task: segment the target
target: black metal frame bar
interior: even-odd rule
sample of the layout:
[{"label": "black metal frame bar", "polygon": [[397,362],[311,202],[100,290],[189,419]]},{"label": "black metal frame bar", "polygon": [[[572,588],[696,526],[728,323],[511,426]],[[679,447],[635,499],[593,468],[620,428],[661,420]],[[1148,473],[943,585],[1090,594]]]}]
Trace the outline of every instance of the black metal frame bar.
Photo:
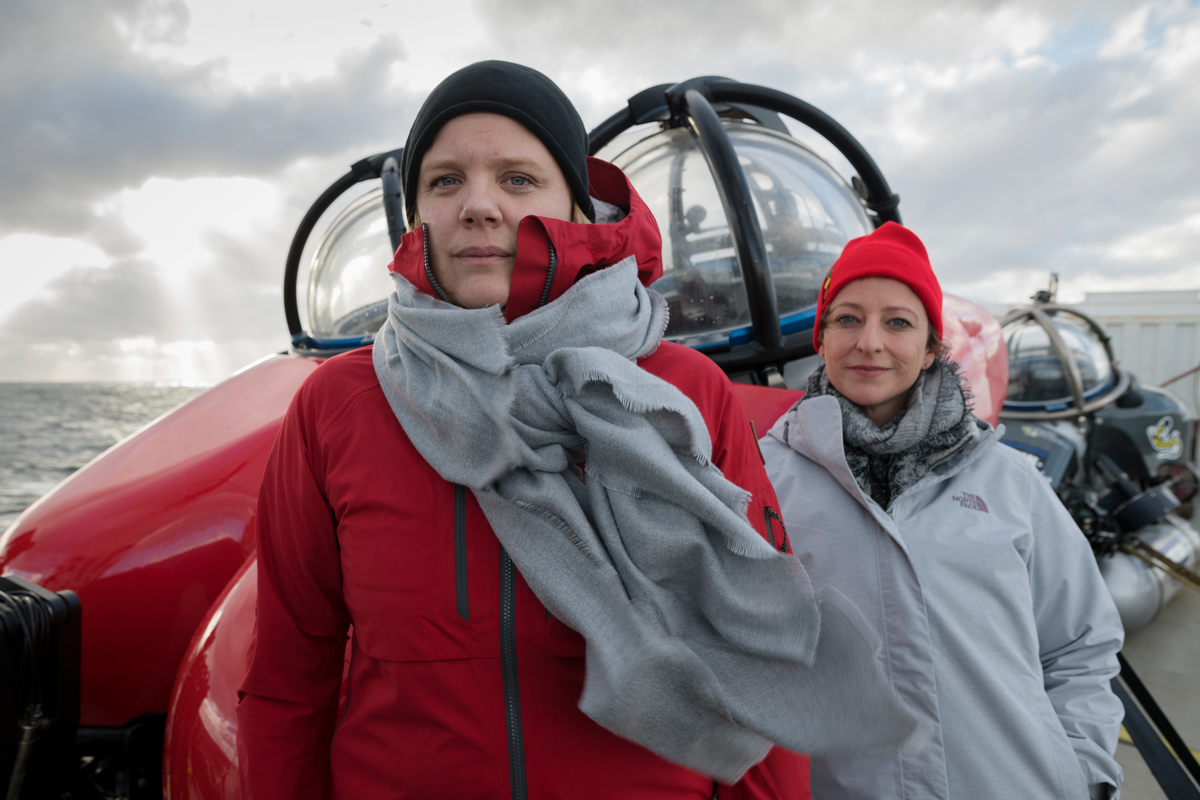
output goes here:
[{"label": "black metal frame bar", "polygon": [[831,143],[850,162],[868,190],[867,207],[883,221],[903,222],[898,209],[900,199],[891,189],[878,166],[862,145],[841,125],[831,117],[810,104],[777,90],[750,84],[713,82],[710,87],[713,102],[746,103],[758,105],[789,116],[808,127]]},{"label": "black metal frame bar", "polygon": [[[339,178],[323,192],[305,214],[293,237],[286,260],[283,290],[285,316],[293,344],[299,347],[309,338],[303,328],[299,313],[296,284],[299,273],[300,262],[306,242],[320,217],[340,195],[358,183],[382,176],[385,163],[391,158],[398,164],[402,157],[403,148],[365,158],[351,166],[350,171]],[[389,216],[389,234],[392,214],[400,215],[398,209],[393,209]],[[397,196],[400,191],[397,178]]]},{"label": "black metal frame bar", "polygon": [[729,220],[735,252],[743,277],[754,336],[753,343],[706,354],[728,372],[756,371],[815,353],[809,330],[786,336],[782,334],[774,287],[765,247],[752,204],[748,182],[719,117],[722,112],[748,116],[772,129],[787,131],[778,115],[784,113],[822,136],[847,158],[867,190],[866,208],[875,215],[877,225],[887,221],[901,222],[898,196],[894,194],[876,163],[859,142],[841,125],[816,107],[780,91],[716,76],[706,76],[671,85],[661,84],[630,97],[626,107],[604,121],[589,134],[589,153],[594,154],[623,132],[636,125],[654,121],[691,128],[705,156]]},{"label": "black metal frame bar", "polygon": [[[727,372],[760,370],[815,353],[809,330],[783,336],[765,245],[756,217],[747,180],[719,116],[723,113],[747,116],[772,129],[787,132],[779,113],[787,115],[824,137],[846,157],[867,190],[866,208],[875,215],[877,225],[885,221],[901,222],[899,203],[872,157],[846,129],[819,109],[784,92],[717,76],[705,76],[674,84],[660,84],[632,96],[624,107],[589,133],[589,154],[594,154],[624,131],[636,125],[658,121],[669,125],[688,126],[699,140],[729,220],[735,253],[743,276],[754,335],[754,342],[707,354]],[[395,249],[405,228],[401,210],[403,200],[397,167],[402,148],[362,160],[326,189],[304,216],[292,240],[285,265],[284,286],[285,315],[294,347],[299,351],[320,349],[304,330],[300,318],[296,284],[304,246],[319,218],[341,194],[357,183],[374,178],[383,178],[390,240]]]},{"label": "black metal frame bar", "polygon": [[680,101],[689,89],[700,92],[709,103],[734,106],[770,127],[778,129],[772,120],[757,112],[764,111],[789,116],[825,138],[843,155],[857,172],[868,192],[867,207],[883,221],[903,222],[898,210],[900,198],[892,192],[879,167],[863,146],[838,122],[815,106],[778,90],[716,76],[707,76],[675,84],[663,84],[649,88],[630,98],[626,107],[614,114],[589,133],[589,153],[593,155],[623,132],[635,125],[681,117],[685,110]]},{"label": "black metal frame bar", "polygon": [[388,226],[390,244],[394,253],[399,247],[401,238],[405,232],[406,224],[403,214],[403,195],[400,182],[399,161],[395,156],[388,156],[384,161],[381,171],[381,176],[383,187],[383,203]]},{"label": "black metal frame bar", "polygon": [[1067,370],[1066,377],[1072,397],[1072,405],[1058,411],[1050,412],[1042,410],[1002,409],[1000,415],[1003,420],[1036,420],[1040,421],[1079,418],[1109,404],[1128,390],[1131,383],[1130,375],[1120,367],[1114,365],[1115,381],[1108,390],[1097,396],[1085,401],[1081,373],[1073,355],[1051,322],[1051,315],[1060,311],[1068,313],[1084,321],[1095,337],[1101,341],[1110,363],[1115,362],[1111,339],[1097,322],[1077,309],[1052,303],[1045,303],[1035,300],[1031,305],[1010,311],[1000,322],[1002,328],[1016,321],[1026,318],[1033,319],[1043,328],[1050,340],[1052,347]]},{"label": "black metal frame bar", "polygon": [[[1122,653],[1117,653],[1120,670],[1119,678],[1112,681],[1114,691],[1121,700],[1126,710],[1125,727],[1169,800],[1200,800],[1200,767],[1191,751]],[[1130,693],[1136,698],[1137,704],[1131,702]]]},{"label": "black metal frame bar", "polygon": [[782,335],[773,279],[770,271],[765,243],[756,218],[748,183],[733,146],[708,98],[690,87],[683,94],[683,104],[690,126],[700,145],[714,179],[729,222],[731,236],[741,271],[756,342],[765,355],[774,355],[782,349]]}]

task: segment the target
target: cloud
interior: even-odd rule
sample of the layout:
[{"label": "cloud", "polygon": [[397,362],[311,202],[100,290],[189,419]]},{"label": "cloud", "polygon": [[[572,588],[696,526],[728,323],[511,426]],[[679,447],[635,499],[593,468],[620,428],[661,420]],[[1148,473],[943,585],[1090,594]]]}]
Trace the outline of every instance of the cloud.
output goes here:
[{"label": "cloud", "polygon": [[[4,236],[16,232],[72,242],[63,253],[101,250],[108,269],[69,269],[101,264],[101,257],[57,258],[37,282],[23,275],[25,303],[0,321],[0,375],[36,377],[78,370],[80,375],[161,376],[174,358],[194,374],[234,367],[287,343],[279,293],[283,262],[292,233],[310,202],[355,159],[401,144],[426,90],[456,67],[491,56],[529,63],[559,82],[594,126],[647,86],[713,73],[770,86],[808,100],[840,121],[866,146],[901,197],[904,220],[926,239],[943,280],[988,301],[1020,300],[1057,271],[1071,291],[1192,280],[1200,260],[1200,192],[1194,188],[1200,133],[1200,7],[1178,0],[1129,3],[1125,0],[912,0],[884,5],[867,0],[611,1],[601,6],[576,0],[457,0],[419,5],[353,0],[336,9],[265,0],[226,5],[162,0],[98,0],[88,3],[10,0],[0,10],[0,271],[6,270]],[[819,142],[816,147],[844,172],[848,166]]]},{"label": "cloud", "polygon": [[[1170,48],[1078,63],[1065,68],[1044,64],[995,75],[950,91],[927,92],[909,105],[893,104],[892,116],[920,120],[930,139],[920,147],[887,148],[906,220],[929,237],[943,273],[952,279],[1007,269],[1058,271],[1065,277],[1088,274],[1113,277],[1139,272],[1152,289],[1155,273],[1170,274],[1200,262],[1200,240],[1194,227],[1200,204],[1193,177],[1200,168],[1194,141],[1200,140],[1200,105],[1193,87],[1200,78],[1200,64],[1171,74],[1165,66]],[[1185,38],[1200,30],[1200,15],[1194,15],[1167,35]]]},{"label": "cloud", "polygon": [[138,260],[120,260],[105,268],[75,268],[50,281],[40,294],[23,304],[0,325],[0,331],[16,333],[42,341],[85,341],[95,339],[132,338],[165,330],[169,323],[164,314],[164,288],[153,264]]},{"label": "cloud", "polygon": [[[231,79],[228,58],[176,59],[190,41],[192,16],[187,5],[176,0],[104,0],[81,4],[18,0],[0,5],[0,165],[0,272],[19,270],[20,292],[0,309],[0,373],[7,379],[104,378],[169,379],[173,360],[197,379],[213,380],[288,342],[280,291],[284,257],[296,224],[315,197],[353,161],[402,143],[420,96],[396,83],[395,70],[405,62],[405,50],[397,32],[376,33],[364,44],[313,56],[328,67],[305,75],[262,73],[252,82]],[[107,263],[108,269],[69,269]]]},{"label": "cloud", "polygon": [[134,42],[171,42],[183,37],[188,17],[186,5],[148,0],[112,0],[79,4],[14,0],[0,11],[0,70],[6,77],[0,87],[0,140],[6,143],[0,162],[0,233],[22,230],[74,235],[98,226],[95,204],[120,189],[140,186],[150,176],[183,178],[204,175],[272,175],[298,159],[355,150],[364,155],[400,141],[417,102],[411,93],[394,86],[390,70],[404,59],[404,49],[397,34],[380,35],[371,47],[342,54],[334,74],[303,81],[268,80],[254,89],[238,88],[224,77],[224,63],[217,58],[190,67],[138,52]]},{"label": "cloud", "polygon": [[[298,221],[316,196],[344,169],[341,158],[305,160],[286,170],[275,188],[261,181],[239,178],[169,181],[153,178],[141,190],[124,192],[112,201],[109,213],[119,217],[135,254],[104,261],[108,268],[72,269],[69,259],[88,264],[80,255],[102,257],[98,250],[40,237],[18,236],[0,240],[0,275],[6,270],[5,257],[8,242],[31,239],[46,252],[61,250],[55,272],[43,275],[43,287],[28,292],[14,312],[0,319],[0,375],[9,380],[110,379],[215,381],[263,355],[285,349],[290,340],[283,312],[281,285],[285,256]],[[362,190],[353,190],[325,216],[329,221]],[[180,358],[190,343],[209,342],[211,349],[192,350],[192,362]],[[170,215],[175,211],[203,224],[179,227]],[[310,239],[302,264],[307,264],[325,222]],[[130,340],[146,345],[129,349]],[[172,374],[172,362],[181,370]]]},{"label": "cloud", "polygon": [[180,296],[153,263],[137,259],[118,260],[106,268],[75,268],[50,281],[44,289],[0,324],[0,374],[11,380],[65,380],[214,381],[265,355],[285,349],[287,339],[277,281],[246,280],[241,274],[247,265],[261,260],[262,252],[238,242],[213,242],[213,250],[224,258],[209,278],[190,283],[188,295]]},{"label": "cloud", "polygon": [[[794,91],[797,83],[856,81],[881,66],[919,59],[925,65],[947,69],[1001,53],[1020,56],[1043,41],[1052,25],[1069,15],[1070,4],[1057,2],[939,2],[924,0],[884,4],[861,0],[834,3],[788,0],[747,0],[741,3],[707,0],[646,3],[639,0],[613,0],[600,8],[584,0],[489,0],[475,5],[511,58],[535,58],[553,74],[570,75],[599,64],[610,80],[638,89],[655,83],[714,73]],[[528,42],[554,42],[555,46],[529,51]]]},{"label": "cloud", "polygon": [[[977,286],[980,273],[1039,275],[1038,286],[1052,270],[1066,278],[1116,277],[1138,270],[1152,289],[1155,274],[1177,276],[1200,259],[1200,243],[1190,222],[1200,210],[1194,176],[1200,172],[1200,94],[1200,7],[1178,2],[1004,2],[819,3],[784,0],[645,4],[634,0],[614,0],[601,15],[577,0],[501,0],[477,6],[515,56],[529,40],[560,42],[536,56],[582,95],[594,123],[621,107],[611,87],[621,86],[624,98],[647,86],[702,74],[719,74],[780,89],[813,103],[836,118],[865,145],[902,199],[901,214],[928,242],[938,270],[948,282]],[[1162,234],[1162,245],[1135,249]]]},{"label": "cloud", "polygon": [[38,292],[44,283],[73,267],[82,266],[106,266],[112,260],[99,248],[69,239],[54,238],[36,234],[18,234],[0,240],[0,283],[4,288],[4,294],[0,298],[0,319]]}]

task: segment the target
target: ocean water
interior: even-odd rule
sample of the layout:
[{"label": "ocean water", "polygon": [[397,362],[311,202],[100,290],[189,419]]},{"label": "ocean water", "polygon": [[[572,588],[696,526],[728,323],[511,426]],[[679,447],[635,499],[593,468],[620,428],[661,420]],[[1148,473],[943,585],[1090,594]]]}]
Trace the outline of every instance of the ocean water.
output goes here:
[{"label": "ocean water", "polygon": [[117,383],[0,383],[0,530],[21,511],[96,456],[147,423],[204,390],[206,386]]}]

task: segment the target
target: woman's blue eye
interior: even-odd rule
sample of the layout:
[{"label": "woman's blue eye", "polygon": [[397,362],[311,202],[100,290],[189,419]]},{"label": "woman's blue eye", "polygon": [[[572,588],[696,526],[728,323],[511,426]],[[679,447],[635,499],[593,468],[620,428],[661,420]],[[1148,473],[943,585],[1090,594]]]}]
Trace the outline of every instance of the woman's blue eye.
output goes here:
[{"label": "woman's blue eye", "polygon": [[897,327],[911,327],[912,323],[905,319],[899,318],[891,320],[891,324]]},{"label": "woman's blue eye", "polygon": [[852,324],[857,321],[853,316],[849,315],[842,315],[837,317],[835,321],[840,324],[846,325],[848,324]]},{"label": "woman's blue eye", "polygon": [[448,176],[444,176],[433,180],[433,186],[438,187],[450,186],[457,182],[455,178]]},{"label": "woman's blue eye", "polygon": [[509,178],[509,182],[516,186],[525,186],[531,184],[531,180],[526,176],[518,175]]}]

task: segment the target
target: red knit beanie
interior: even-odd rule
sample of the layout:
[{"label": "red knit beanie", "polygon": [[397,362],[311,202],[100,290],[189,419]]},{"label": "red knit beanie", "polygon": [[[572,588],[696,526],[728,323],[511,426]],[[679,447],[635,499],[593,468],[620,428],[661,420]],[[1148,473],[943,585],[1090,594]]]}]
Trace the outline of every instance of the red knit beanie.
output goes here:
[{"label": "red knit beanie", "polygon": [[871,234],[850,240],[823,280],[818,299],[814,329],[814,347],[820,348],[818,338],[825,309],[847,283],[863,278],[874,277],[896,279],[911,288],[923,304],[931,325],[940,338],[943,334],[942,313],[942,290],[930,264],[925,247],[916,235],[902,225],[888,221]]}]

